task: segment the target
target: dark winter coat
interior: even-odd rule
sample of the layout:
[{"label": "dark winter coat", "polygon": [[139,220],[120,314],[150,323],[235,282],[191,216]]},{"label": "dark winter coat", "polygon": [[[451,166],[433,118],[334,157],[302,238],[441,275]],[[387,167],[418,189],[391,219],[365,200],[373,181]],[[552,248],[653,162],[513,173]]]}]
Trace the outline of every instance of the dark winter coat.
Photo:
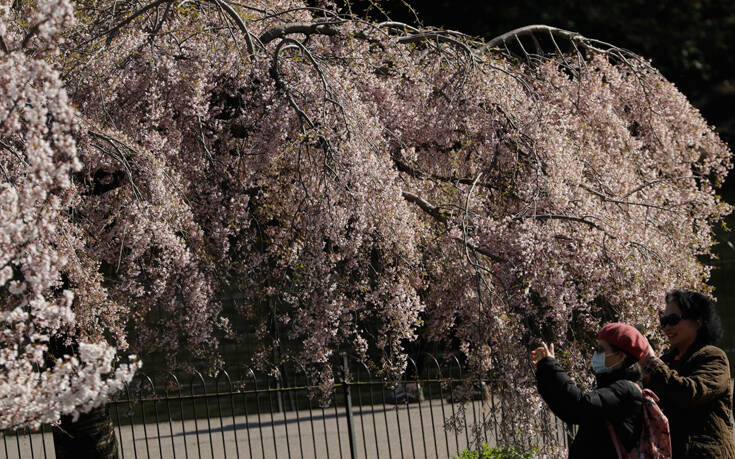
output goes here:
[{"label": "dark winter coat", "polygon": [[638,371],[620,370],[598,377],[598,388],[585,393],[577,387],[555,358],[545,357],[538,362],[536,370],[537,383],[539,392],[555,415],[566,423],[579,425],[578,431],[569,450],[569,458],[617,459],[616,450],[605,421],[609,421],[614,427],[618,436],[626,449],[631,449],[640,439],[642,410],[642,393],[631,381],[636,381],[640,375]]},{"label": "dark winter coat", "polygon": [[694,344],[680,360],[675,360],[676,349],[661,356],[664,364],[647,365],[647,386],[659,396],[660,400],[659,404],[669,420],[674,459],[693,458],[707,458],[730,459],[735,458],[735,446],[733,442],[733,428],[731,420],[732,398],[729,361],[724,351],[715,346]]}]

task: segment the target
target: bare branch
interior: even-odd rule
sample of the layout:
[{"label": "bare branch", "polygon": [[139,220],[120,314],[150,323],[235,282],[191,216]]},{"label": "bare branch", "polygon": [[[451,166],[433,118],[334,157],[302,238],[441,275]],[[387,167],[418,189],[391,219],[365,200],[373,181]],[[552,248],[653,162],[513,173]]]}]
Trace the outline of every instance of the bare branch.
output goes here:
[{"label": "bare branch", "polygon": [[407,24],[401,22],[391,21],[386,21],[378,24],[377,25],[378,28],[386,28],[395,30],[410,31],[416,33],[420,33],[420,30],[414,27]]},{"label": "bare branch", "polygon": [[[640,59],[636,54],[626,49],[598,40],[588,38],[578,33],[545,25],[537,24],[514,29],[490,40],[484,48],[501,48],[506,54],[525,58],[530,62],[546,61],[543,47],[539,41],[537,35],[549,37],[552,47],[553,54],[562,58],[567,65],[569,64],[564,57],[564,53],[556,40],[563,40],[569,43],[579,57],[581,56],[580,47],[584,49],[614,57],[632,67],[627,58]],[[533,44],[536,49],[537,53],[529,53],[525,48],[522,41],[523,38],[528,38]],[[518,46],[522,52],[522,57],[510,50],[509,45]],[[579,65],[583,65],[585,59],[579,59]]]},{"label": "bare branch", "polygon": [[463,241],[465,249],[465,254],[467,261],[477,269],[477,264],[471,259],[469,251],[469,243],[467,235],[467,217],[469,214],[469,206],[472,194],[478,182],[484,173],[480,172],[476,177],[473,182],[471,187],[466,196],[464,211],[462,219],[462,223]]},{"label": "bare branch", "polygon": [[444,213],[441,210],[417,195],[406,191],[402,191],[402,196],[408,201],[417,205],[425,212],[430,215],[435,219],[440,222],[446,224],[448,223],[448,216]]},{"label": "bare branch", "polygon": [[487,47],[491,48],[506,44],[509,40],[519,40],[520,37],[532,35],[535,32],[545,32],[556,38],[562,38],[571,41],[577,41],[584,37],[578,33],[565,30],[550,26],[537,24],[526,26],[512,30],[494,38],[487,43]]},{"label": "bare branch", "polygon": [[284,37],[290,34],[303,34],[307,35],[318,34],[331,36],[339,34],[339,30],[330,26],[340,23],[338,22],[331,22],[327,23],[292,23],[286,24],[272,28],[267,31],[260,36],[259,40],[264,45],[275,39]]},{"label": "bare branch", "polygon": [[237,24],[241,31],[245,36],[246,43],[248,48],[248,53],[251,58],[254,54],[254,46],[252,40],[252,34],[248,29],[244,21],[240,16],[226,1],[220,0],[210,0],[222,8],[233,20]]},{"label": "bare branch", "polygon": [[427,32],[422,32],[404,36],[398,39],[398,42],[405,44],[420,42],[431,40],[448,43],[457,46],[467,53],[468,56],[474,56],[474,51],[465,43],[443,32],[429,31]]}]

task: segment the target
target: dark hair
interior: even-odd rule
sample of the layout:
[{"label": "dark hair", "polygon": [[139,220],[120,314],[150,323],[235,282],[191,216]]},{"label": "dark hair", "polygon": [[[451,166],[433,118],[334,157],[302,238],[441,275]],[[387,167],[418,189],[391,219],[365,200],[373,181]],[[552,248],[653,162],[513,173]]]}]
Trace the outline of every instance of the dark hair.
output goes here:
[{"label": "dark hair", "polygon": [[[641,369],[637,359],[627,352],[609,343],[613,351],[618,352],[622,352],[625,356],[624,361],[620,368],[616,369],[612,374],[617,375],[623,378],[640,384],[641,378]],[[598,379],[599,384],[600,379]]]},{"label": "dark hair", "polygon": [[629,353],[622,349],[612,344],[608,343],[614,352],[621,352],[625,355],[625,359],[621,368],[627,368],[633,365],[638,363],[638,359]]},{"label": "dark hair", "polygon": [[717,314],[715,302],[707,296],[697,292],[682,290],[673,290],[666,293],[665,300],[667,304],[673,303],[679,307],[683,318],[697,320],[701,325],[698,332],[697,341],[706,345],[713,345],[718,343],[723,334],[723,330],[719,315]]}]

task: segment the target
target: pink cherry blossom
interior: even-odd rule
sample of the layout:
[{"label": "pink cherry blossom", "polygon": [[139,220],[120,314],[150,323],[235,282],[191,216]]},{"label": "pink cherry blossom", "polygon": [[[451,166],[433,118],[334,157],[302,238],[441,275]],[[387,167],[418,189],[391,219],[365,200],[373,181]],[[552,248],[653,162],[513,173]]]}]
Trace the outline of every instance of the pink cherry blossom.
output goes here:
[{"label": "pink cherry blossom", "polygon": [[[595,331],[608,319],[640,324],[653,334],[663,291],[674,286],[705,290],[709,269],[698,261],[712,246],[711,226],[731,210],[715,193],[731,165],[729,149],[681,93],[642,58],[588,45],[579,60],[557,55],[538,61],[523,61],[461,35],[374,23],[338,15],[328,1],[325,9],[309,9],[300,1],[262,0],[241,4],[218,2],[136,4],[121,1],[74,5],[43,1],[32,12],[45,27],[26,40],[30,23],[6,7],[0,31],[7,48],[0,61],[0,160],[5,175],[0,186],[0,291],[3,319],[0,388],[2,426],[34,425],[96,406],[130,378],[140,362],[123,357],[127,353],[164,360],[168,369],[219,366],[221,338],[238,339],[223,310],[223,297],[235,297],[234,312],[250,323],[258,343],[254,363],[263,368],[288,362],[302,366],[324,393],[335,384],[332,369],[342,351],[358,355],[378,374],[396,378],[407,368],[406,343],[420,338],[464,355],[472,378],[483,378],[517,416],[502,421],[501,441],[521,446],[517,432],[542,432],[528,351],[537,339],[553,340],[565,365],[583,382],[589,382],[587,363]],[[50,342],[59,340],[77,350],[48,364]],[[550,444],[542,453],[559,454]]]}]

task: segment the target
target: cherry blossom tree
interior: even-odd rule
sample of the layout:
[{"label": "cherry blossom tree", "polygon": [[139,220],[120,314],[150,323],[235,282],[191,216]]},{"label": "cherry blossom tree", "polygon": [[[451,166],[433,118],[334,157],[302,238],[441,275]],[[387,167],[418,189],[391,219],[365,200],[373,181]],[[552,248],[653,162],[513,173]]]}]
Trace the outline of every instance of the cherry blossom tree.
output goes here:
[{"label": "cherry blossom tree", "polygon": [[7,5],[3,6],[0,32],[2,49],[0,60],[0,163],[2,178],[0,186],[0,295],[2,332],[0,339],[0,428],[21,425],[36,426],[57,420],[61,414],[77,414],[99,405],[131,378],[137,364],[120,363],[116,358],[116,349],[100,332],[84,327],[75,305],[92,304],[103,307],[104,314],[116,314],[114,307],[106,308],[106,297],[94,260],[86,252],[80,229],[71,215],[79,197],[71,176],[82,167],[75,137],[79,127],[76,114],[58,71],[52,63],[59,34],[73,23],[72,6],[65,2],[45,2],[23,10],[24,27],[13,21]]},{"label": "cherry blossom tree", "polygon": [[[224,290],[242,293],[236,312],[256,324],[259,349],[255,363],[297,361],[325,391],[334,383],[330,365],[341,351],[352,352],[389,377],[406,369],[406,345],[423,325],[428,340],[449,346],[457,342],[475,378],[483,377],[519,416],[503,420],[502,441],[522,446],[520,432],[543,431],[527,351],[538,337],[556,342],[567,365],[580,377],[586,374],[586,351],[600,323],[612,319],[638,323],[653,332],[662,291],[675,285],[704,289],[708,271],[696,258],[710,252],[711,226],[730,210],[714,193],[730,166],[730,152],[684,96],[643,59],[613,46],[553,28],[535,26],[514,31],[485,44],[458,33],[416,28],[395,22],[374,23],[340,13],[329,1],[317,9],[297,1],[265,0],[236,4],[222,0],[173,2],[160,0],[144,4],[122,1],[28,4],[21,11],[5,8],[3,19],[3,90],[1,256],[4,339],[2,388],[3,426],[33,425],[97,406],[136,369],[115,353],[163,356],[171,369],[218,363],[218,337],[232,333],[217,297]],[[46,418],[23,398],[43,397],[60,407]],[[59,340],[69,356],[53,354],[50,344]]]}]

